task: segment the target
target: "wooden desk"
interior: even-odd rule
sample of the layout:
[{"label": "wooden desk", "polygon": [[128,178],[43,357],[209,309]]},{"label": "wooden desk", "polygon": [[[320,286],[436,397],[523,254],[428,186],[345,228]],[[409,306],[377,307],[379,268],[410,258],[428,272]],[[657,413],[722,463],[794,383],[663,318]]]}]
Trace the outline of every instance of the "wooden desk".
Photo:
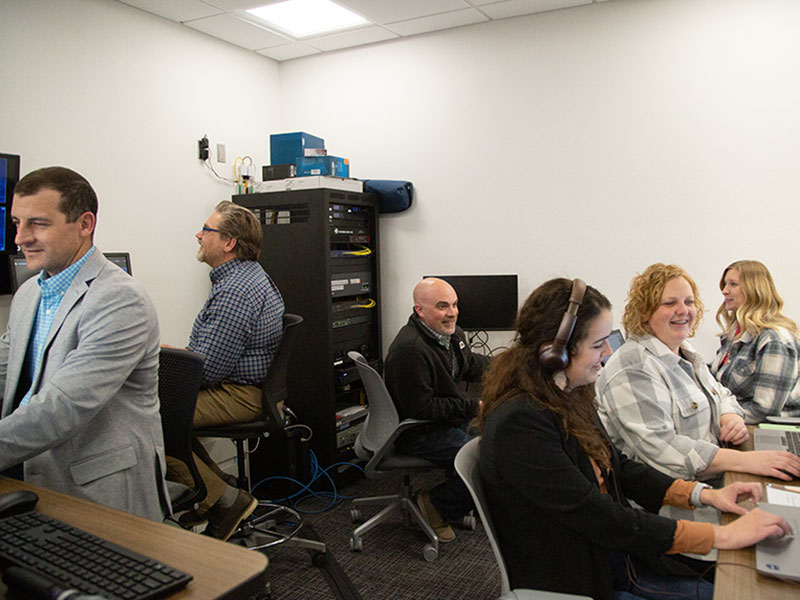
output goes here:
[{"label": "wooden desk", "polygon": [[[202,600],[216,598],[243,598],[262,590],[267,582],[266,571],[268,563],[265,555],[178,528],[154,522],[144,518],[11,479],[0,478],[0,493],[21,489],[32,489],[40,498],[35,510],[160,561],[193,575],[193,579],[186,588],[170,596],[170,600]],[[5,595],[0,590],[0,598]]]},{"label": "wooden desk", "polygon": [[[756,570],[755,547],[737,550],[718,550],[718,562],[715,573],[714,600],[795,600],[800,597],[800,583],[792,583],[761,575]],[[743,473],[727,472],[725,476],[725,485],[736,481],[786,483],[780,480]],[[751,438],[738,449],[745,450],[753,450],[751,427]],[[722,514],[722,523],[726,524],[734,520],[736,516],[729,514]]]}]

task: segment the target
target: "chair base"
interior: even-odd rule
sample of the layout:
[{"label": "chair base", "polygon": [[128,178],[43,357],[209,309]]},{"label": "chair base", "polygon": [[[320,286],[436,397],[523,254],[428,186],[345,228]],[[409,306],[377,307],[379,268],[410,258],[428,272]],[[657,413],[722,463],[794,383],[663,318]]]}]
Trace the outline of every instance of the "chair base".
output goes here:
[{"label": "chair base", "polygon": [[385,521],[395,512],[402,512],[407,526],[413,519],[431,541],[423,547],[423,556],[426,561],[434,561],[438,556],[439,539],[427,521],[422,515],[412,498],[411,489],[408,476],[404,476],[405,491],[404,495],[394,495],[354,499],[352,503],[351,516],[354,522],[360,519],[360,511],[358,507],[362,505],[386,505],[383,509],[355,529],[350,538],[350,550],[355,551],[361,551],[363,547],[362,536],[379,524]]},{"label": "chair base", "polygon": [[252,550],[264,550],[284,543],[288,547],[302,548],[313,552],[312,561],[315,566],[324,566],[327,549],[324,542],[303,538],[298,535],[303,525],[302,516],[294,509],[281,505],[260,501],[255,513],[245,520],[228,541]]}]

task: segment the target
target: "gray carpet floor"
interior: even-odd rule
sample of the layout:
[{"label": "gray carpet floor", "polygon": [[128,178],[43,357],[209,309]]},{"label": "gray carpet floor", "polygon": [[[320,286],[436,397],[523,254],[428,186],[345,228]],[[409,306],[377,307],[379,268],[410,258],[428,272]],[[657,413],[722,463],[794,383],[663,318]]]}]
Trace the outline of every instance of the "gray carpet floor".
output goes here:
[{"label": "gray carpet floor", "polygon": [[[352,552],[349,548],[349,536],[354,526],[350,519],[351,502],[347,500],[320,514],[307,514],[305,518],[312,526],[363,600],[403,599],[496,599],[500,593],[499,574],[490,545],[480,522],[474,531],[455,528],[457,538],[453,542],[439,545],[439,556],[434,562],[425,561],[421,552],[428,539],[417,526],[405,527],[399,514],[364,535],[362,552]],[[279,547],[268,550],[272,600],[313,599],[336,599],[320,569],[312,566],[310,556],[306,550]],[[343,495],[352,495],[364,489],[362,496],[384,495],[398,492],[402,487],[402,477],[367,482],[362,478],[339,491]],[[443,475],[435,473],[417,476],[412,481],[415,489],[426,488],[436,483]],[[301,504],[301,509],[309,511],[322,504],[317,499]],[[365,519],[378,511],[380,507],[364,507],[362,513]]]}]

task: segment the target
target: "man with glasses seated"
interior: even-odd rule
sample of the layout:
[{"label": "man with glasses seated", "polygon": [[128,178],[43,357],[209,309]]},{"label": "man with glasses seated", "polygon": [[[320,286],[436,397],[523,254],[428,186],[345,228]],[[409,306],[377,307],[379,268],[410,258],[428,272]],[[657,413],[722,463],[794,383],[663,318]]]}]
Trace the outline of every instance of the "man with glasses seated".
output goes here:
[{"label": "man with glasses seated", "polygon": [[[228,201],[222,201],[196,235],[199,245],[196,259],[210,265],[211,292],[194,323],[187,348],[204,356],[203,380],[193,421],[195,428],[256,420],[262,414],[261,385],[279,345],[282,335],[283,300],[277,288],[258,262],[262,236],[261,227],[255,215],[248,209]],[[257,505],[257,500],[246,491],[235,488],[233,478],[220,470],[198,440],[194,441],[195,462],[207,488],[207,495],[196,511],[191,511],[180,521],[185,525],[197,524],[208,519],[206,533],[220,539],[228,539],[244,518],[250,515]],[[192,487],[191,476],[181,462],[170,458],[168,478]]]}]

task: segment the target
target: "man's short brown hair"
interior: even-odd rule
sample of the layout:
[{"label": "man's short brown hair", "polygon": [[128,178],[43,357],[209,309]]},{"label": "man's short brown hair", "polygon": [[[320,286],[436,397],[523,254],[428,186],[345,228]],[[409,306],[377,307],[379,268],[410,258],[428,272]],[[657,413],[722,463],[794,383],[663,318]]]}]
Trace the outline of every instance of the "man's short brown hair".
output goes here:
[{"label": "man's short brown hair", "polygon": [[258,260],[261,251],[262,233],[261,226],[253,211],[229,201],[222,201],[215,207],[215,211],[219,213],[222,217],[218,226],[219,234],[237,241],[235,248],[236,256],[241,260]]}]

